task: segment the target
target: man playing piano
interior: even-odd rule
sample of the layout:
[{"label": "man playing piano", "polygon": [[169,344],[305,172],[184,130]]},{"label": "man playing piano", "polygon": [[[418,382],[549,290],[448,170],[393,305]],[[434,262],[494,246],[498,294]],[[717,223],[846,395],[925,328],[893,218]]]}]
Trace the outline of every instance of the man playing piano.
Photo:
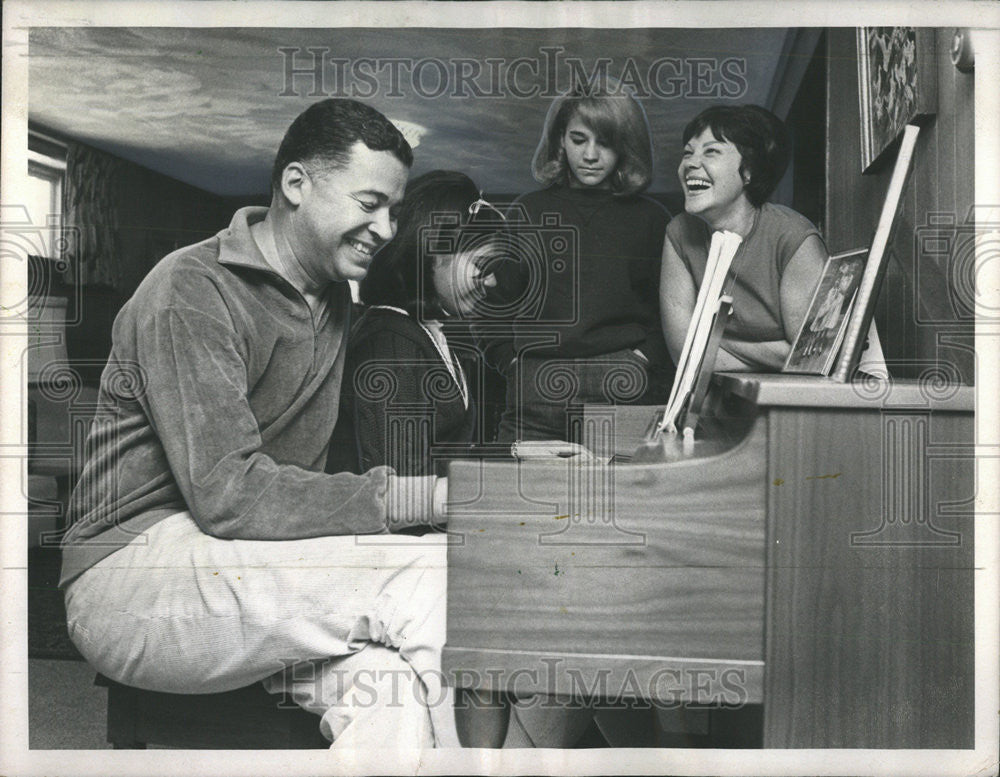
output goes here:
[{"label": "man playing piano", "polygon": [[87,443],[86,463],[70,507],[73,524],[65,537],[63,574],[70,636],[88,661],[108,678],[141,688],[174,693],[220,693],[266,679],[321,716],[321,730],[340,747],[382,746],[415,747],[456,744],[450,705],[440,680],[440,653],[444,638],[445,548],[429,538],[391,536],[394,527],[433,522],[443,514],[443,480],[397,477],[385,466],[360,474],[322,472],[335,422],[352,304],[347,281],[363,279],[374,252],[396,234],[395,214],[412,162],[412,151],[400,132],[380,113],[355,101],[330,99],[311,105],[288,129],[273,165],[271,207],[241,209],[217,236],[168,255],[149,274],[115,320],[112,351],[101,382],[100,408]]}]

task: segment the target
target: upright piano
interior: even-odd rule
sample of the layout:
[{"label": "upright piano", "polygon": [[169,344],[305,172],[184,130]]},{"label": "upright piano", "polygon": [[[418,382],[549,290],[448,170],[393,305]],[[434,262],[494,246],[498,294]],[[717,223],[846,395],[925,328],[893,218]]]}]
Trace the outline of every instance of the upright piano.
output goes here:
[{"label": "upright piano", "polygon": [[935,378],[839,383],[816,376],[731,374],[715,376],[710,411],[703,413],[693,452],[670,440],[642,445],[657,407],[590,407],[578,418],[584,439],[600,461],[455,461],[449,467],[448,631],[443,668],[453,686],[478,690],[648,700],[660,706],[763,704],[763,744],[771,748],[967,748],[973,745],[974,677],[974,516],[975,484],[973,389]]}]

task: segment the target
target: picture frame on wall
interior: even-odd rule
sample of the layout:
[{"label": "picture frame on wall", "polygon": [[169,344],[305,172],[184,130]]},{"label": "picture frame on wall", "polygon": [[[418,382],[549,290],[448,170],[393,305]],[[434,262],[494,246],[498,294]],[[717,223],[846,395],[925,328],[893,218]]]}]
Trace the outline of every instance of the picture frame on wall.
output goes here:
[{"label": "picture frame on wall", "polygon": [[862,173],[869,173],[881,168],[883,159],[891,155],[891,150],[907,124],[919,124],[935,114],[937,107],[937,86],[934,30],[914,27],[858,27],[857,34],[858,71],[860,108]]}]

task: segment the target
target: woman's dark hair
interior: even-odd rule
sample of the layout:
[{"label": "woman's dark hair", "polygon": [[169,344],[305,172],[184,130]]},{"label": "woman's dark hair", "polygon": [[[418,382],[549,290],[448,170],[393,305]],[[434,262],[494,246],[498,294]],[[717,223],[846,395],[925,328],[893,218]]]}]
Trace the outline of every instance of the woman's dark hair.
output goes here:
[{"label": "woman's dark hair", "polygon": [[433,282],[433,262],[435,256],[458,253],[464,242],[464,232],[474,219],[469,207],[481,197],[478,188],[468,176],[460,172],[436,170],[424,174],[410,181],[398,212],[396,237],[375,255],[368,273],[360,284],[360,299],[367,305],[389,305],[404,309],[419,319],[439,319],[443,314]]},{"label": "woman's dark hair", "polygon": [[578,117],[599,139],[601,143],[613,149],[619,155],[616,167],[609,178],[612,193],[623,195],[637,193],[647,188],[652,178],[652,147],[647,119],[641,105],[630,95],[620,90],[577,90],[554,101],[548,112],[542,136],[532,161],[532,173],[536,180],[545,185],[557,183],[568,184],[572,173],[567,163],[562,140],[567,126],[574,117]]},{"label": "woman's dark hair", "polygon": [[707,129],[717,140],[730,142],[736,147],[742,158],[740,171],[744,178],[749,177],[749,182],[745,186],[746,195],[752,205],[759,207],[770,197],[784,174],[789,162],[789,138],[784,123],[771,112],[757,105],[748,104],[737,106],[717,106],[706,109],[689,122],[682,133],[684,145]]},{"label": "woman's dark hair", "polygon": [[313,104],[299,115],[288,128],[276,155],[272,170],[272,190],[280,189],[282,172],[292,162],[317,162],[322,169],[337,169],[347,163],[352,145],[361,140],[372,151],[390,151],[407,167],[411,167],[413,159],[411,147],[397,127],[378,111],[356,100],[331,98]]}]

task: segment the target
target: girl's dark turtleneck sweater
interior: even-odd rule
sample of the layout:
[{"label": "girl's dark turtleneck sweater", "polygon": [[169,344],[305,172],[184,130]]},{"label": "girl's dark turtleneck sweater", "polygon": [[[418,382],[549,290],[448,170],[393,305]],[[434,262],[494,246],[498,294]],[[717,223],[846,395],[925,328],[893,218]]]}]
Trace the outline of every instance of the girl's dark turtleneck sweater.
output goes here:
[{"label": "girl's dark turtleneck sweater", "polygon": [[670,364],[658,315],[659,279],[663,240],[670,214],[658,203],[641,195],[617,196],[606,190],[556,186],[524,195],[511,206],[507,224],[515,239],[513,245],[523,250],[496,269],[498,283],[490,296],[490,301],[514,312],[503,334],[481,337],[487,360],[503,373],[519,351],[530,343],[547,340],[556,342],[530,350],[533,357],[590,358],[628,348],[639,348],[655,366]]}]

